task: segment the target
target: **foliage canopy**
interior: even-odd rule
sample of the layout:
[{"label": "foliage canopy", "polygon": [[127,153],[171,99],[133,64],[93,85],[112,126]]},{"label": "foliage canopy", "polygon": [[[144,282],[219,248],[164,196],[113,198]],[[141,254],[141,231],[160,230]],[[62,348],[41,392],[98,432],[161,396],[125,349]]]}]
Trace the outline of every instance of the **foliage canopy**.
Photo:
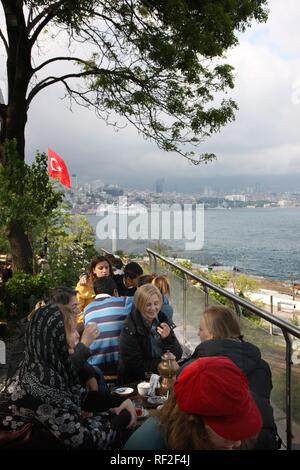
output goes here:
[{"label": "foliage canopy", "polygon": [[[225,51],[238,43],[237,33],[243,31],[254,20],[261,22],[267,19],[266,0],[73,0],[29,0],[21,2],[17,0],[1,0],[6,17],[7,37],[2,31],[0,36],[7,47],[9,62],[16,60],[19,52],[12,47],[22,34],[27,41],[27,52],[31,58],[23,85],[27,80],[26,103],[27,109],[33,99],[42,89],[59,82],[64,85],[68,95],[78,103],[93,108],[100,117],[115,125],[115,112],[130,121],[145,137],[154,139],[161,148],[167,151],[175,151],[197,163],[214,158],[212,154],[194,154],[190,144],[196,145],[234,119],[234,111],[237,107],[233,100],[222,96],[225,89],[233,87],[232,67],[223,61]],[[46,32],[53,37],[63,32],[69,40],[69,51],[76,51],[76,44],[82,44],[79,54],[50,57],[33,65],[33,59],[41,34]],[[51,74],[51,66],[59,64],[64,73]],[[18,69],[17,65],[9,76],[13,78]],[[82,77],[86,83],[77,82]],[[218,94],[218,103],[213,98]]]}]

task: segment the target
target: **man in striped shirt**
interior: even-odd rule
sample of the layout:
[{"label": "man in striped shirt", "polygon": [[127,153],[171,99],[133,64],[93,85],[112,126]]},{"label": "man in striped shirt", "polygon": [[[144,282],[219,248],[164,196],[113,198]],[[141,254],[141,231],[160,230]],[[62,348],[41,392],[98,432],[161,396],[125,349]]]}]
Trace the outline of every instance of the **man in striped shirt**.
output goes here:
[{"label": "man in striped shirt", "polygon": [[97,323],[99,331],[99,337],[89,346],[92,354],[88,361],[92,365],[101,369],[104,374],[116,374],[118,369],[119,353],[119,336],[126,318],[130,312],[133,304],[133,297],[118,297],[116,285],[113,279],[109,277],[102,277],[95,280],[93,285],[96,296],[94,300],[87,305],[84,310],[84,324],[86,325],[91,322]]}]

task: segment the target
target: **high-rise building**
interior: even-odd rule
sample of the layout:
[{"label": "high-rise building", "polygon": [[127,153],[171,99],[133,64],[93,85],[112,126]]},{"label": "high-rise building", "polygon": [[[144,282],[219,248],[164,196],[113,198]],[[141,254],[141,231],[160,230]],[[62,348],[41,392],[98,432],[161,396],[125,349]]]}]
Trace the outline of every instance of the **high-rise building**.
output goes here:
[{"label": "high-rise building", "polygon": [[156,193],[163,193],[163,185],[165,180],[163,178],[161,179],[156,180]]},{"label": "high-rise building", "polygon": [[75,190],[79,189],[78,188],[78,179],[76,174],[72,174],[72,182],[71,187]]}]

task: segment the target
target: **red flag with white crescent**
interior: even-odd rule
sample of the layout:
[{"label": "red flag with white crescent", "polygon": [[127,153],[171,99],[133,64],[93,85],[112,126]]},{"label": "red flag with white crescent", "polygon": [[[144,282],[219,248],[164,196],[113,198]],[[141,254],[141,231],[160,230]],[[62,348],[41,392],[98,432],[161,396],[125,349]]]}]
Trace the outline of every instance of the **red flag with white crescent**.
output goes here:
[{"label": "red flag with white crescent", "polygon": [[69,173],[66,165],[63,159],[51,149],[49,147],[48,149],[48,173],[50,177],[57,179],[60,183],[69,188],[71,187]]}]

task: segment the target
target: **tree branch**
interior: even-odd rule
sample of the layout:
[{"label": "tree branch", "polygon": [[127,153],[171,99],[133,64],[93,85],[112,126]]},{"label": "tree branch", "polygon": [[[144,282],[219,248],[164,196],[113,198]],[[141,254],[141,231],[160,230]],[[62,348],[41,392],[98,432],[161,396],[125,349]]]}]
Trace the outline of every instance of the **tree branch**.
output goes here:
[{"label": "tree branch", "polygon": [[[42,10],[36,17],[29,21],[28,22],[27,29],[28,33],[40,22],[42,18],[48,14],[56,5],[50,5]],[[31,17],[33,17],[32,10],[31,8]],[[60,4],[61,2],[62,1],[57,2]],[[30,18],[30,16],[27,17]]]},{"label": "tree branch", "polygon": [[[42,11],[27,25],[28,33],[38,24],[38,25],[33,34],[30,40],[32,46],[34,44],[43,28],[53,19],[57,11],[63,2],[63,0],[59,0],[58,2],[53,5],[53,4],[46,8]],[[40,20],[44,17],[43,21]]]},{"label": "tree branch", "polygon": [[65,57],[58,57],[52,58],[46,61],[38,66],[34,69],[33,70],[33,74],[37,72],[49,64],[58,61],[75,61],[84,65],[86,65],[87,61],[77,57],[71,57],[67,56]]},{"label": "tree branch", "polygon": [[43,80],[36,85],[30,92],[26,100],[27,106],[28,107],[33,98],[43,89],[56,83],[65,81],[66,80],[70,78],[79,78],[91,75],[109,74],[113,74],[114,72],[108,70],[102,69],[101,70],[97,69],[95,70],[91,70],[83,72],[66,74],[66,75],[58,77],[48,77]]}]

